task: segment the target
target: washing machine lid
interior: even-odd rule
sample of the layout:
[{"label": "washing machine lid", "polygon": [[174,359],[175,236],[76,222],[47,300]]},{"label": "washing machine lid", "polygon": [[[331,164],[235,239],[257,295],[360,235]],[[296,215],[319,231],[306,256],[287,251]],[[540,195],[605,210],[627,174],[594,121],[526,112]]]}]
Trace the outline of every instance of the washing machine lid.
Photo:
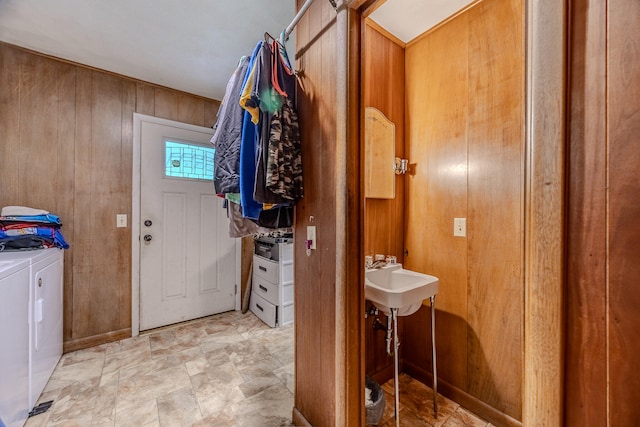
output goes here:
[{"label": "washing machine lid", "polygon": [[4,260],[10,259],[14,259],[25,260],[30,264],[34,264],[37,262],[54,255],[63,249],[57,248],[47,248],[45,249],[37,249],[14,251],[4,252],[0,252],[0,262]]},{"label": "washing machine lid", "polygon": [[0,280],[1,280],[18,271],[29,267],[29,261],[26,259],[17,259],[8,257],[4,257],[0,259]]}]

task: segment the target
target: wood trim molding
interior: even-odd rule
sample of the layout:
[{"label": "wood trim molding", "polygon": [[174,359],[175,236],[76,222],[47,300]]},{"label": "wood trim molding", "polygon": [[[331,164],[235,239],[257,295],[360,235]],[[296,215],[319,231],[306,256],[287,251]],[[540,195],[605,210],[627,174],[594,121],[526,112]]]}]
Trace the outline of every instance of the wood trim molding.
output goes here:
[{"label": "wood trim molding", "polygon": [[563,422],[563,368],[564,354],[563,335],[564,315],[563,304],[564,256],[565,132],[566,9],[565,3],[554,0],[527,1],[526,45],[527,61],[526,96],[525,223],[525,277],[523,426],[561,426]]},{"label": "wood trim molding", "polygon": [[313,427],[311,423],[302,415],[298,409],[294,407],[292,411],[292,421],[295,426],[304,427]]},{"label": "wood trim molding", "polygon": [[404,49],[406,48],[406,44],[401,40],[370,18],[366,18],[365,21],[366,25],[377,31],[391,41],[399,46]]},{"label": "wood trim molding", "polygon": [[347,118],[349,114],[348,81],[349,59],[349,37],[350,23],[349,16],[352,10],[348,8],[338,8],[336,22],[337,35],[336,92],[336,119],[335,166],[336,193],[335,214],[336,239],[335,258],[336,265],[335,290],[336,294],[335,301],[335,370],[334,374],[335,392],[335,421],[348,419],[347,415],[347,384],[346,375],[347,333],[346,326],[347,314],[348,264],[347,260],[348,248],[348,214],[347,210],[348,202],[349,178],[347,174],[348,133]]},{"label": "wood trim molding", "polygon": [[[453,385],[439,378],[438,381],[438,393],[443,395],[479,416],[495,425],[506,427],[523,427],[523,423],[502,412]],[[419,366],[407,361],[403,361],[403,371],[413,378],[417,379],[427,385],[432,383],[432,374],[423,367]]]},{"label": "wood trim molding", "polygon": [[131,328],[126,328],[120,330],[92,336],[63,342],[63,353],[73,352],[74,351],[96,346],[120,340],[132,337]]}]

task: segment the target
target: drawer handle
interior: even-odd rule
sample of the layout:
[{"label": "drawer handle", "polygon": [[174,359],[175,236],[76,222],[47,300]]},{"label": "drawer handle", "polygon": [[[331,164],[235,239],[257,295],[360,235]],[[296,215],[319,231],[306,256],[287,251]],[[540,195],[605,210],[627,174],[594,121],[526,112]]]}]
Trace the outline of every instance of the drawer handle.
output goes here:
[{"label": "drawer handle", "polygon": [[267,292],[268,292],[267,288],[262,285],[259,285],[259,287],[262,291]]},{"label": "drawer handle", "polygon": [[265,272],[267,271],[267,268],[263,266],[259,266],[259,269]]},{"label": "drawer handle", "polygon": [[256,304],[256,306],[259,310],[264,311],[264,309],[258,304]]}]

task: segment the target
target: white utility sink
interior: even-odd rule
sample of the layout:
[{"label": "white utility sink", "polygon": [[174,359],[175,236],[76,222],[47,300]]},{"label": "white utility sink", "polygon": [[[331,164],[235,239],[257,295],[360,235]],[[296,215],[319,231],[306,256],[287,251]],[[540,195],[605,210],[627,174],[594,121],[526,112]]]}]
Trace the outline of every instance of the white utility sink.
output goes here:
[{"label": "white utility sink", "polygon": [[434,296],[438,291],[439,281],[437,277],[403,269],[401,264],[392,264],[376,269],[366,269],[365,274],[365,298],[373,303],[380,310],[388,316],[392,308],[398,308],[398,316],[407,316],[417,311],[422,304],[423,300]]}]

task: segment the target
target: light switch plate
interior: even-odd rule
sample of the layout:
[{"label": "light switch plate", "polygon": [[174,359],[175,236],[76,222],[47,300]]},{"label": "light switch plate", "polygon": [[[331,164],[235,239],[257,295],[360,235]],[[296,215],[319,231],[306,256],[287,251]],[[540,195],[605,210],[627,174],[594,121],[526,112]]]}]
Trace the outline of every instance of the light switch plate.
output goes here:
[{"label": "light switch plate", "polygon": [[309,249],[315,250],[316,248],[316,226],[307,226],[307,240],[311,242]]},{"label": "light switch plate", "polygon": [[456,237],[466,237],[466,218],[454,218],[454,234],[452,234]]},{"label": "light switch plate", "polygon": [[127,215],[125,214],[117,214],[116,217],[116,223],[118,228],[128,227],[127,226]]}]

